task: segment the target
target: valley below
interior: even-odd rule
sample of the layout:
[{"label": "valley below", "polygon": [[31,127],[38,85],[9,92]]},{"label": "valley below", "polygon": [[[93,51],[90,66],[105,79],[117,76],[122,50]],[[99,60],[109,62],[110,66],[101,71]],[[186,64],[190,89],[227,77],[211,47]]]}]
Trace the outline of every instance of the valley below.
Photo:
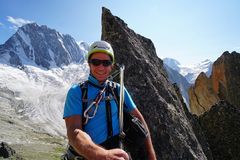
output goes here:
[{"label": "valley below", "polygon": [[66,147],[67,141],[65,137],[57,135],[52,135],[48,133],[43,131],[40,126],[31,122],[31,120],[17,112],[20,111],[17,109],[23,105],[23,101],[14,98],[14,93],[6,88],[0,88],[0,110],[1,108],[0,117],[0,141],[8,144],[8,145],[18,154],[14,155],[16,159],[20,157],[23,159],[29,159],[40,160],[44,159],[48,160],[59,159],[62,154],[63,154]]}]

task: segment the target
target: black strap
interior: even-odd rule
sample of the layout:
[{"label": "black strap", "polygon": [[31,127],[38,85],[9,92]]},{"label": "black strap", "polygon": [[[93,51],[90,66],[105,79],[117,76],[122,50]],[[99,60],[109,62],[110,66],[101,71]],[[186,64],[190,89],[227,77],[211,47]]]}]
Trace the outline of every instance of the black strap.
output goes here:
[{"label": "black strap", "polygon": [[105,102],[106,104],[106,108],[107,120],[108,134],[108,138],[106,139],[108,139],[113,136],[112,120],[111,106],[109,94],[109,90],[107,86],[106,95],[105,93],[106,98],[106,102]]},{"label": "black strap", "polygon": [[86,81],[80,85],[82,95],[81,99],[82,97],[82,129],[84,130],[85,125],[84,124],[86,120],[86,118],[84,116],[84,111],[86,110],[88,102],[87,101],[88,87],[88,83],[90,82]]},{"label": "black strap", "polygon": [[113,88],[111,88],[112,94],[114,94],[116,100],[118,105],[118,110],[119,108],[119,103],[120,99],[117,87]]},{"label": "black strap", "polygon": [[[119,105],[120,97],[118,92],[118,88],[117,87],[113,88],[112,86],[111,91],[112,93],[115,97],[118,108],[118,112],[119,110]],[[126,108],[126,106],[125,101],[123,105],[124,105],[124,108]]]}]

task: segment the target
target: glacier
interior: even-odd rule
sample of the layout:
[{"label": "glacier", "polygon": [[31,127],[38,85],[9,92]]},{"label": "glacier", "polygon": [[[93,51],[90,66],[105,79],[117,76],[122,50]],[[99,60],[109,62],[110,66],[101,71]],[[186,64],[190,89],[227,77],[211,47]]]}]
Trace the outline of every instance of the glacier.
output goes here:
[{"label": "glacier", "polygon": [[[88,76],[89,72],[89,68],[87,62],[82,63],[84,64],[75,64],[73,63],[67,66],[63,66],[62,68],[53,68],[49,70],[45,70],[35,66],[30,65],[30,66],[25,65],[23,69],[18,68],[4,64],[0,64],[0,88],[6,88],[14,93],[14,99],[22,102],[22,105],[19,105],[14,108],[17,114],[22,120],[24,122],[30,122],[34,129],[38,130],[39,132],[48,133],[52,135],[57,135],[65,137],[66,133],[65,124],[63,118],[62,119],[65,98],[68,90],[73,84],[80,83],[86,80]],[[6,109],[6,106],[0,105],[2,111],[4,106],[6,110],[13,110],[10,108]],[[9,113],[5,113],[3,114],[9,115]]]}]

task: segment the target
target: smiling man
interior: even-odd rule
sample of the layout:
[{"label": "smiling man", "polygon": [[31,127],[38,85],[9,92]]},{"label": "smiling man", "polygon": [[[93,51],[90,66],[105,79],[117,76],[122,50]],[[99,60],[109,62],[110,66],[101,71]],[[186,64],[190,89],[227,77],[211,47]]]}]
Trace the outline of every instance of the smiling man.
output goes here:
[{"label": "smiling man", "polygon": [[[118,110],[116,97],[110,90],[110,82],[108,78],[113,68],[114,60],[114,53],[110,44],[105,41],[98,41],[93,43],[90,47],[87,57],[90,69],[90,74],[88,80],[82,84],[72,86],[68,92],[65,104],[63,117],[65,121],[67,130],[67,134],[70,146],[68,152],[65,157],[67,159],[73,159],[80,158],[78,159],[101,160],[128,160],[129,156],[125,151],[119,148],[119,136],[120,132]],[[147,128],[146,122],[134,103],[127,90],[124,87],[124,93],[125,97],[124,102],[126,104],[124,110],[134,115],[142,121]],[[148,160],[155,160],[156,158],[151,139],[149,134],[145,143],[148,154]],[[119,83],[115,86],[119,89]]]}]

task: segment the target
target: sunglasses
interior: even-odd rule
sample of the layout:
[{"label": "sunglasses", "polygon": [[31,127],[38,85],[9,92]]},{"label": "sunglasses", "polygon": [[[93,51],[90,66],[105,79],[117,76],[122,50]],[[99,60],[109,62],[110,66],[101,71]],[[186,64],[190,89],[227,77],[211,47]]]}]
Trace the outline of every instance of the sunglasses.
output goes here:
[{"label": "sunglasses", "polygon": [[110,60],[103,60],[95,59],[91,59],[87,62],[93,64],[95,66],[99,66],[101,64],[106,67],[112,65],[113,62]]}]

